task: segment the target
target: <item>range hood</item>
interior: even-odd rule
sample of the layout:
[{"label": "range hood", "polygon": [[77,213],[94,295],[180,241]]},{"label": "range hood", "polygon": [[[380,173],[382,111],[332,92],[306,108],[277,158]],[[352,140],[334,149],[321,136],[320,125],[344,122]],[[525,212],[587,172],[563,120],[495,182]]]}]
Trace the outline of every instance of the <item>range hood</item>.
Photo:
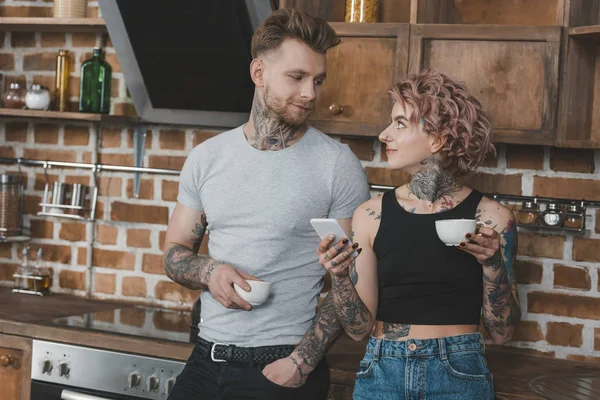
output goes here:
[{"label": "range hood", "polygon": [[99,5],[138,115],[143,121],[168,124],[182,124],[195,126],[228,127],[238,126],[248,119],[254,92],[254,86],[249,74],[251,37],[258,26],[272,11],[271,1],[267,0],[160,0],[135,1],[131,0],[99,0]]}]

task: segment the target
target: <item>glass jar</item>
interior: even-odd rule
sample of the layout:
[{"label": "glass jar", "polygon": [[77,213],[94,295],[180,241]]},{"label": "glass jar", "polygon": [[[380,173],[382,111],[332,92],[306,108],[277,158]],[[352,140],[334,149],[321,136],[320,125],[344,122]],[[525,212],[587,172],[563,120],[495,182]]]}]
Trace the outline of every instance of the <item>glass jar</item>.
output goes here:
[{"label": "glass jar", "polygon": [[378,16],[379,0],[346,0],[345,18],[345,22],[356,22],[363,23],[365,22],[370,23],[377,22]]},{"label": "glass jar", "polygon": [[89,113],[101,113],[106,114],[110,112],[111,89],[112,69],[108,62],[104,61],[102,48],[94,48],[92,58],[85,61],[81,67],[79,111]]},{"label": "glass jar", "polygon": [[548,203],[547,207],[542,216],[542,221],[544,225],[551,227],[558,227],[562,226],[563,218],[560,212],[560,206],[556,203]]},{"label": "glass jar", "polygon": [[29,90],[26,95],[25,100],[26,105],[28,109],[37,110],[46,110],[49,108],[51,100],[50,97],[50,93],[47,87],[37,84],[32,84]]},{"label": "glass jar", "polygon": [[524,225],[536,225],[538,221],[539,213],[539,208],[537,203],[530,201],[523,201],[522,207],[519,211],[517,216],[518,218],[518,223]]},{"label": "glass jar", "polygon": [[26,90],[24,86],[16,82],[14,82],[9,85],[9,89],[5,92],[4,97],[4,107],[14,109],[21,109],[25,107],[25,102]]},{"label": "glass jar", "polygon": [[19,236],[22,232],[22,222],[23,180],[21,176],[17,175],[2,174],[0,177],[0,236]]},{"label": "glass jar", "polygon": [[55,96],[54,109],[61,112],[68,111],[69,91],[69,82],[71,61],[67,50],[59,50],[59,55],[57,56],[56,63],[55,90]]},{"label": "glass jar", "polygon": [[567,228],[580,229],[583,227],[582,221],[583,223],[581,208],[578,204],[571,204],[567,206],[567,213],[563,215],[563,226]]}]

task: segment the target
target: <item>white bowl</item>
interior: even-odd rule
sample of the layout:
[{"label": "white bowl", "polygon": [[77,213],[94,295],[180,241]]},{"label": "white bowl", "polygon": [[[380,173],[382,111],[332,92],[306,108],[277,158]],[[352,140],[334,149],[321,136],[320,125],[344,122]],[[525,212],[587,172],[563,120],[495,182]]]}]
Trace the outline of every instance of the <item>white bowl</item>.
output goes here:
[{"label": "white bowl", "polygon": [[465,236],[468,233],[476,234],[477,221],[473,219],[451,219],[449,220],[441,220],[435,221],[435,225],[438,236],[442,242],[449,246],[457,246],[462,242],[467,240]]},{"label": "white bowl", "polygon": [[250,292],[246,291],[236,284],[234,282],[234,289],[239,296],[246,301],[252,305],[255,306],[262,304],[268,297],[270,293],[271,283],[262,281],[254,280],[246,280],[251,288]]}]

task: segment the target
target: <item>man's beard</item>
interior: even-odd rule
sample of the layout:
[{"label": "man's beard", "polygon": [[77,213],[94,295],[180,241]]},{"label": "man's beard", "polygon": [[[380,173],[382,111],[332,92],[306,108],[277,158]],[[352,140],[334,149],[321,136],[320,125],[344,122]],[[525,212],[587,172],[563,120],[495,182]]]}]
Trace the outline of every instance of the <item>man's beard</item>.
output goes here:
[{"label": "man's beard", "polygon": [[293,113],[288,109],[295,106],[286,102],[286,101],[273,95],[272,94],[268,87],[266,87],[263,101],[265,110],[268,114],[270,118],[291,127],[298,127],[304,124],[312,112],[302,113]]}]

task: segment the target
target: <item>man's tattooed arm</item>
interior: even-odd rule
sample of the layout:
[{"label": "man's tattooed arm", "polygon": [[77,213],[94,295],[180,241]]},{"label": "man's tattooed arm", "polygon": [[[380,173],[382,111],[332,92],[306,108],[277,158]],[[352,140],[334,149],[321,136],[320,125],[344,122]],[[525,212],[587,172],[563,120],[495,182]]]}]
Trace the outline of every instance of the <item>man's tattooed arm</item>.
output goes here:
[{"label": "man's tattooed arm", "polygon": [[296,383],[298,387],[304,383],[309,373],[313,371],[324,356],[330,346],[342,331],[342,327],[338,321],[336,315],[331,292],[329,292],[321,304],[311,326],[290,356],[299,372],[299,381]]},{"label": "man's tattooed arm", "polygon": [[200,289],[207,289],[213,270],[222,263],[205,255],[196,255],[205,233],[207,224],[205,216],[203,213],[200,224],[196,223],[190,239],[193,244],[192,248],[179,244],[172,244],[166,251],[163,260],[164,264],[164,268],[168,277],[175,282],[187,288],[195,290]]},{"label": "man's tattooed arm", "polygon": [[521,313],[516,283],[514,279],[514,262],[516,258],[518,239],[515,221],[510,219],[506,228],[501,233],[502,239],[500,249],[491,257],[483,263],[484,300],[483,309],[483,321],[487,331],[494,342],[500,344],[510,340],[521,317]]}]

